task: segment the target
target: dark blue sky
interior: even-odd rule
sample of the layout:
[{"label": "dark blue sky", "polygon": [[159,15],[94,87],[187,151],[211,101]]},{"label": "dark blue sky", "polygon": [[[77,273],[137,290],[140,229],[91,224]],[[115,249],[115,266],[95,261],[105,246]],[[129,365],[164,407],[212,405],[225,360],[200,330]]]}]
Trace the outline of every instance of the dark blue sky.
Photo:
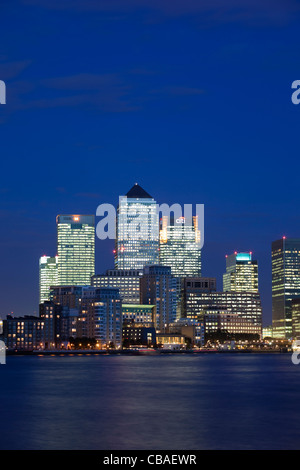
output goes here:
[{"label": "dark blue sky", "polygon": [[[203,275],[217,276],[218,288],[222,289],[221,277],[225,267],[225,255],[237,250],[253,251],[258,263],[265,324],[271,321],[271,241],[283,236],[300,237],[298,174],[300,170],[299,151],[300,108],[291,103],[291,82],[300,78],[299,1],[217,0],[96,0],[2,0],[0,10],[0,78],[7,84],[7,105],[0,105],[1,199],[1,278],[0,316],[30,314],[38,311],[38,259],[42,254],[56,254],[56,215],[60,213],[95,213],[97,206],[104,202],[117,204],[118,196],[125,193],[136,181],[161,203],[205,203],[205,245],[203,251]],[[112,243],[97,241],[97,273],[113,266]]]}]

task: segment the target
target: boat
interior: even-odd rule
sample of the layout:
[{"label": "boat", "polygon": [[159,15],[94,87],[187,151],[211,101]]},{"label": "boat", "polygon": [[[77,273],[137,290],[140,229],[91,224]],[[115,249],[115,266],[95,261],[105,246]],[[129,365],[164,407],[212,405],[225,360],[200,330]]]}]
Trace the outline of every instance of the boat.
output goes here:
[{"label": "boat", "polygon": [[129,347],[131,348],[124,350],[123,348],[123,352],[136,355],[155,355],[159,353],[160,352],[156,349],[148,347],[138,346],[134,346],[136,347]]}]

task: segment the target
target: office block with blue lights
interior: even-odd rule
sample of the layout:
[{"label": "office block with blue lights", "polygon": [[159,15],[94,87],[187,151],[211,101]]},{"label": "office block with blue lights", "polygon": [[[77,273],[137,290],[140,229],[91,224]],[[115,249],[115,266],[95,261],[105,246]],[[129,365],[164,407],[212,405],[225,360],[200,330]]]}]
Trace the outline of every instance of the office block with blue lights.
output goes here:
[{"label": "office block with blue lights", "polygon": [[258,266],[257,261],[252,260],[252,252],[246,253],[239,253],[235,252],[235,253],[226,257],[226,272],[223,276],[223,292],[229,292],[233,291],[238,292],[258,292]]}]

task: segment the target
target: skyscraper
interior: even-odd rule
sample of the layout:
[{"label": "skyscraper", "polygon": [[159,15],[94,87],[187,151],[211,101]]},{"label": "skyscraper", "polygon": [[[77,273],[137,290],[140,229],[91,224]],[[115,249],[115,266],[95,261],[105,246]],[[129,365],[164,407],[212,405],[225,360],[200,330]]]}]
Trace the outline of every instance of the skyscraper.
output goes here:
[{"label": "skyscraper", "polygon": [[199,247],[200,241],[200,232],[198,228],[198,217],[188,218],[182,217],[176,218],[171,218],[163,215],[160,226],[160,249],[159,254],[160,264],[171,267],[172,274],[178,277],[189,277],[187,276],[201,277],[201,251]]},{"label": "skyscraper", "polygon": [[57,215],[57,242],[58,264],[58,285],[90,285],[91,278],[95,273],[95,224],[93,215]]},{"label": "skyscraper", "polygon": [[285,237],[272,243],[272,315],[273,337],[278,338],[288,338],[292,336],[292,300],[300,296],[300,239],[287,239]]},{"label": "skyscraper", "polygon": [[257,261],[252,261],[252,252],[248,253],[239,253],[235,252],[235,253],[231,255],[226,257],[226,272],[223,276],[223,291],[226,292],[234,291],[237,292],[258,292],[258,268]]},{"label": "skyscraper", "polygon": [[159,224],[156,201],[142,188],[136,183],[125,196],[120,196],[117,214],[117,234],[115,254],[115,267],[119,269],[140,269],[149,264],[157,264],[159,261]]},{"label": "skyscraper", "polygon": [[39,302],[40,304],[46,301],[50,301],[50,287],[57,285],[58,279],[58,257],[42,256],[39,261]]}]

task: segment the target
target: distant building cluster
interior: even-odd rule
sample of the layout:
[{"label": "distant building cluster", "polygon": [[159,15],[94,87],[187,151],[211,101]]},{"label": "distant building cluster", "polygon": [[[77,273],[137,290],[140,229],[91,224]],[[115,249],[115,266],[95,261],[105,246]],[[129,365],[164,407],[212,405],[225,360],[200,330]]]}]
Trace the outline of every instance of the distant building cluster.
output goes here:
[{"label": "distant building cluster", "polygon": [[[201,252],[198,247],[200,235],[196,216],[190,219],[166,217],[160,219],[156,211],[156,201],[136,183],[125,196],[121,196],[117,212],[114,266],[102,274],[95,274],[95,221],[93,215],[57,215],[57,256],[41,256],[39,263],[39,316],[7,317],[3,322],[3,332],[7,348],[13,350],[46,350],[77,347],[105,348],[122,349],[136,346],[184,348],[203,345],[207,339],[219,334],[227,334],[235,338],[262,338],[262,309],[258,285],[258,266],[251,253],[234,253],[226,258],[226,271],[223,277],[223,290],[218,292],[215,278],[202,277]],[[300,295],[300,240],[282,240],[273,244],[272,253],[273,281],[273,333],[285,336],[292,333],[292,326],[300,333],[300,302],[292,300]],[[138,213],[139,217],[138,231],[133,221]],[[299,286],[295,280],[295,270],[298,274]]]}]

